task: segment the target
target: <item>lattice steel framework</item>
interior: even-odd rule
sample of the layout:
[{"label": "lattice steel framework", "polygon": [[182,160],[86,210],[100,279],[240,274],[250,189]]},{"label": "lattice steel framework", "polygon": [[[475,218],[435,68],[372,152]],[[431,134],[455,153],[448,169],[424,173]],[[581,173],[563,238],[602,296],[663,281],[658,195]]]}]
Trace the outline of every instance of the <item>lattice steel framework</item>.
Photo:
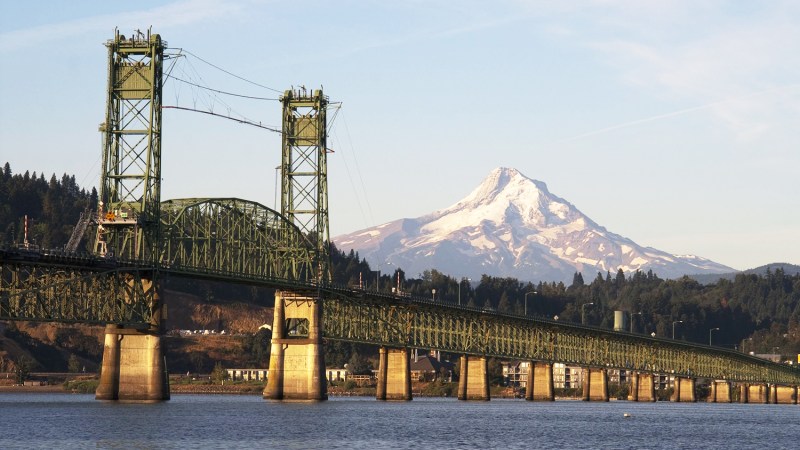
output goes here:
[{"label": "lattice steel framework", "polygon": [[152,299],[152,268],[123,266],[94,258],[81,258],[71,254],[23,255],[0,252],[0,319],[76,323],[104,324],[111,323],[134,325],[147,325],[157,322],[153,312],[157,310],[157,304],[145,302]]},{"label": "lattice steel framework", "polygon": [[591,367],[602,367],[682,376],[795,385],[800,384],[800,370],[736,352],[703,346],[545,320],[533,320],[521,317],[450,306],[421,299],[405,300],[397,297],[365,294],[361,296],[334,292],[326,301],[323,313],[324,337],[328,339],[401,347],[435,349],[451,353],[562,363]]},{"label": "lattice steel framework", "polygon": [[240,278],[268,278],[303,281],[313,278],[313,246],[299,229],[291,224],[277,212],[257,203],[234,198],[168,200],[162,203],[162,234],[161,267],[176,272],[212,272]]},{"label": "lattice steel framework", "polygon": [[316,90],[310,95],[303,91],[286,90],[281,99],[283,108],[281,175],[282,173],[281,214],[297,227],[314,242],[315,260],[319,281],[330,281],[328,244],[330,240],[329,233],[327,173],[327,129],[326,110],[328,101],[321,90]]},{"label": "lattice steel framework", "polygon": [[[211,278],[287,289],[315,297],[321,291],[326,300],[323,312],[323,338],[397,347],[435,349],[453,353],[563,363],[580,366],[601,367],[681,376],[793,385],[800,385],[800,373],[797,369],[733,351],[682,342],[545,320],[538,320],[463,307],[456,307],[419,298],[411,298],[270,276],[228,271],[224,268],[181,265],[161,268],[163,272],[206,279]],[[69,254],[28,256],[17,251],[8,252],[0,251],[0,320],[29,320],[96,323],[126,323],[153,324],[158,302],[146,302],[151,275],[149,267],[123,266],[98,258],[81,259]],[[227,257],[213,257],[199,262],[226,260]]]},{"label": "lattice steel framework", "polygon": [[128,40],[117,31],[114,38],[106,43],[109,55],[107,100],[105,121],[100,127],[103,137],[102,170],[100,184],[100,200],[95,241],[93,251],[101,255],[112,254],[119,259],[156,262],[160,224],[161,137],[162,73],[163,50],[166,45],[157,34],[143,34],[138,32]]}]

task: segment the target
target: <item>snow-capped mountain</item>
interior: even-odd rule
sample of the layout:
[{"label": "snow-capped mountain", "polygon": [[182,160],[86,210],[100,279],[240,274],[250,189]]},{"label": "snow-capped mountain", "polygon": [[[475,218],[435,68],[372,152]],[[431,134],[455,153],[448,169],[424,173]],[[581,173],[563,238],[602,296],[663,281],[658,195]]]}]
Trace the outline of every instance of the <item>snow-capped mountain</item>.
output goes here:
[{"label": "snow-capped mountain", "polygon": [[402,219],[334,238],[334,242],[341,251],[354,250],[373,265],[399,267],[413,277],[431,268],[452,276],[478,279],[483,274],[502,277],[514,277],[524,281],[571,281],[575,271],[581,272],[588,283],[600,272],[623,270],[627,274],[637,270],[651,270],[661,278],[675,278],[686,274],[723,273],[735,270],[697,256],[679,256],[639,245],[629,239],[610,232],[587,217],[569,202],[550,193],[543,182],[527,178],[515,169],[498,167],[467,197],[450,207],[416,219]]}]

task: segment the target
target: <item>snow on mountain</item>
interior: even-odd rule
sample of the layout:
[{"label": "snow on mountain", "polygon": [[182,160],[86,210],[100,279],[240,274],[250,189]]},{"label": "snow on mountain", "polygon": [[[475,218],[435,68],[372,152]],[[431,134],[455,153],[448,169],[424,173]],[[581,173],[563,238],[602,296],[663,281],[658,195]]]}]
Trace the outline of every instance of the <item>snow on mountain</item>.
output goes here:
[{"label": "snow on mountain", "polygon": [[679,256],[639,245],[629,239],[610,232],[587,217],[569,202],[550,193],[543,182],[527,178],[516,169],[497,168],[469,195],[450,207],[416,219],[402,219],[334,238],[334,242],[341,251],[354,250],[374,265],[387,271],[386,266],[400,267],[413,277],[431,268],[453,276],[479,279],[482,274],[504,277],[514,277],[524,281],[571,281],[575,271],[582,272],[587,282],[601,272],[622,270],[626,273],[651,270],[662,278],[675,278],[686,274],[723,273],[735,270],[697,256]]}]

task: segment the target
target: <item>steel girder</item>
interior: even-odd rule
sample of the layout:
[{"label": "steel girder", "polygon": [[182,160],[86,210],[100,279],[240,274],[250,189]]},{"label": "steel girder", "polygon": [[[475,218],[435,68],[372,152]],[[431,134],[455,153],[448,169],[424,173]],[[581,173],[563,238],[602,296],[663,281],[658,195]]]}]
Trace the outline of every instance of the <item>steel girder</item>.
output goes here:
[{"label": "steel girder", "polygon": [[327,339],[351,341],[398,347],[425,348],[460,354],[471,354],[514,359],[531,360],[681,376],[794,385],[800,384],[800,371],[790,367],[732,351],[687,343],[546,320],[538,320],[463,307],[455,307],[420,299],[409,299],[354,291],[349,296],[334,292],[330,299],[326,299],[323,309],[324,335]]},{"label": "steel girder", "polygon": [[234,198],[215,198],[211,199],[185,199],[169,200],[162,203],[162,243],[160,261],[161,267],[172,272],[212,272],[236,279],[262,278],[304,281],[315,274],[312,267],[313,244],[293,225],[277,212],[258,203]]},{"label": "steel girder", "polygon": [[99,324],[115,323],[133,325],[147,325],[155,323],[158,303],[154,283],[155,272],[152,267],[120,266],[114,262],[88,257],[78,257],[73,254],[30,254],[2,251],[0,255],[0,320],[17,320]]}]

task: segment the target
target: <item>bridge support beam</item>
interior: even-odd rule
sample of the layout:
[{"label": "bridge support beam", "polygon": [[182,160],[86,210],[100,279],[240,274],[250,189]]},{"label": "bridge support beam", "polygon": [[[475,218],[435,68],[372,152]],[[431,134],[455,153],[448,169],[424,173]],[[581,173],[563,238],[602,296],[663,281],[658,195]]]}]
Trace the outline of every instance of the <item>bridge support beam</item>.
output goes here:
[{"label": "bridge support beam", "polygon": [[392,348],[380,347],[379,352],[379,365],[376,398],[378,400],[396,400],[407,401],[412,400],[410,366],[410,352],[408,348],[398,349]]},{"label": "bridge support beam", "polygon": [[458,396],[458,400],[478,400],[489,401],[490,397],[488,373],[488,361],[486,357],[476,356],[462,355],[460,361],[460,374]]},{"label": "bridge support beam", "polygon": [[606,368],[583,368],[583,401],[600,401],[605,402],[609,401],[608,388],[608,374]]},{"label": "bridge support beam", "polygon": [[655,402],[657,399],[655,393],[655,376],[652,374],[634,372],[631,379],[631,384],[630,393],[628,397],[628,401],[641,402]]},{"label": "bridge support beam", "polygon": [[695,378],[679,377],[675,377],[674,380],[673,393],[671,399],[672,402],[696,402],[695,389]]},{"label": "bridge support beam", "polygon": [[710,394],[708,398],[708,402],[719,403],[728,403],[732,402],[732,395],[731,383],[727,381],[720,381],[716,380],[711,382],[710,389]]},{"label": "bridge support beam", "polygon": [[757,403],[764,404],[769,403],[769,387],[765,384],[743,384],[743,398],[742,403]]},{"label": "bridge support beam", "polygon": [[551,363],[531,361],[529,367],[527,378],[526,393],[526,400],[531,401],[555,401],[554,389],[553,366]]},{"label": "bridge support beam", "polygon": [[797,404],[798,388],[797,386],[785,386],[773,385],[773,396],[772,394],[773,403],[778,404]]},{"label": "bridge support beam", "polygon": [[124,328],[118,325],[107,325],[105,333],[105,343],[99,384],[96,393],[96,400],[105,400],[139,402],[156,402],[170,399],[168,375],[164,358],[161,349],[160,335],[155,331]]},{"label": "bridge support beam", "polygon": [[271,353],[267,385],[263,392],[263,398],[274,400],[305,400],[316,401],[327,400],[324,355],[322,344],[322,320],[321,303],[319,299],[301,296],[285,291],[276,291],[271,346]]}]

